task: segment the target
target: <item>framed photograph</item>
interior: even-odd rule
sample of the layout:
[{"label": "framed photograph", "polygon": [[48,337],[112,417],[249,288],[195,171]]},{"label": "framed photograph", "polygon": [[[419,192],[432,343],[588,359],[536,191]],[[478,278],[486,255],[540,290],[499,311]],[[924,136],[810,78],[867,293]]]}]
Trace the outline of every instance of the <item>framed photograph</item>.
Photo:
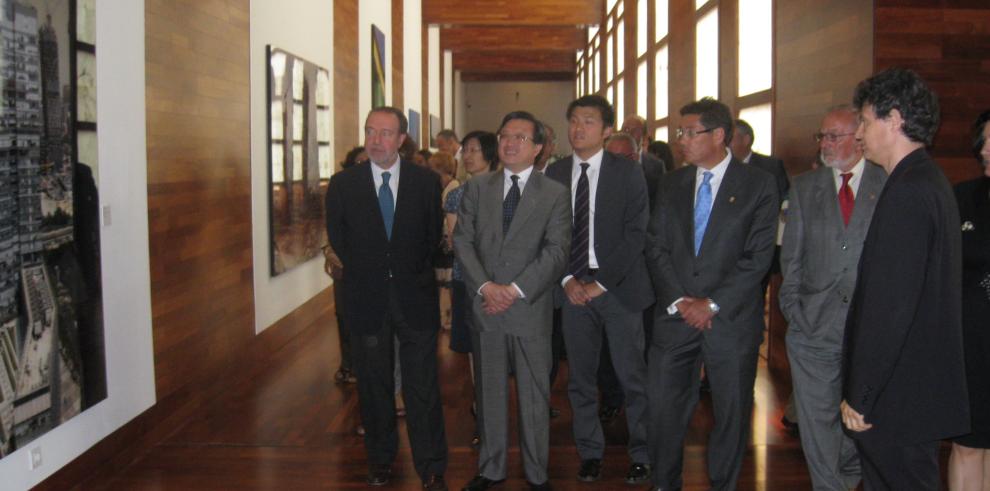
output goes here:
[{"label": "framed photograph", "polygon": [[385,37],[381,30],[374,25],[371,26],[372,34],[372,51],[371,55],[372,65],[372,108],[382,107],[386,105],[386,88]]}]

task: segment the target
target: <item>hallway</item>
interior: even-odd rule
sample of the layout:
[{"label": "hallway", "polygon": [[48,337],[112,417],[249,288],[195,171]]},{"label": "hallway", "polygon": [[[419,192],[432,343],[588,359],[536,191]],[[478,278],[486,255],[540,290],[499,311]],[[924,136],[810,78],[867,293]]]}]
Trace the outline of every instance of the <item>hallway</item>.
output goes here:
[{"label": "hallway", "polygon": [[[198,418],[178,428],[170,437],[109,478],[86,484],[85,489],[210,490],[225,489],[252,490],[369,489],[364,483],[366,468],[361,440],[354,430],[358,420],[356,387],[335,385],[332,378],[338,362],[337,333],[331,314],[324,314],[251,373],[246,373],[207,406],[198,410]],[[809,482],[798,440],[785,432],[779,422],[786,395],[786,381],[778,381],[761,365],[756,385],[752,443],[742,471],[739,490],[781,490],[808,489]],[[579,464],[570,433],[570,410],[566,398],[566,363],[553,390],[553,404],[562,414],[551,421],[551,481],[556,490],[638,489],[622,482],[628,463],[623,444],[627,433],[621,418],[606,427],[607,449],[602,481],[591,484],[579,483],[575,478]],[[449,334],[440,334],[440,369],[450,460],[446,478],[451,489],[457,489],[475,474],[477,453],[470,446],[473,427],[467,357],[446,350]],[[704,396],[689,431],[685,462],[685,489],[700,490],[708,486],[704,471],[704,443],[711,424],[709,400]],[[412,466],[403,424],[400,420],[400,449],[391,484],[383,489],[419,490],[420,484]],[[526,487],[516,447],[510,454],[510,477],[501,489],[512,490]]]}]

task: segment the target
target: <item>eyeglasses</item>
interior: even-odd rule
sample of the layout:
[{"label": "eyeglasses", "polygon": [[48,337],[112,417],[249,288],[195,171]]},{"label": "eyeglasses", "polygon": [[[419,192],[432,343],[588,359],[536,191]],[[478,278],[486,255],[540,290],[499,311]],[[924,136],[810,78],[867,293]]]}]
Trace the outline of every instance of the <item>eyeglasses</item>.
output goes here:
[{"label": "eyeglasses", "polygon": [[676,138],[678,139],[686,137],[690,139],[700,134],[712,132],[716,128],[709,128],[702,130],[698,130],[691,128],[683,129],[685,128],[678,128],[676,131]]},{"label": "eyeglasses", "polygon": [[534,142],[533,137],[521,134],[508,134],[498,133],[498,138],[499,142],[512,142],[516,143],[525,142]]},{"label": "eyeglasses", "polygon": [[816,142],[820,143],[824,140],[830,143],[835,143],[847,136],[853,135],[854,133],[837,134],[827,133],[816,133],[813,135],[816,141]]}]

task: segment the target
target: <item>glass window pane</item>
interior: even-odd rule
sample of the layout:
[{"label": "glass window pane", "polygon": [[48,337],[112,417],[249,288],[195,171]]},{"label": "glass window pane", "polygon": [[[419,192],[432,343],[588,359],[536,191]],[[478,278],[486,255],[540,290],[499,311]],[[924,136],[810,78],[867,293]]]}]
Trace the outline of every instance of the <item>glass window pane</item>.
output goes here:
[{"label": "glass window pane", "polygon": [[753,151],[759,153],[766,155],[770,155],[772,151],[772,113],[771,104],[769,103],[742,109],[739,114],[739,119],[743,119],[752,126],[754,133],[754,138]]},{"label": "glass window pane", "polygon": [[588,29],[588,42],[591,43],[594,41],[595,37],[598,32],[598,27],[599,26],[595,25],[594,26],[590,26]]},{"label": "glass window pane", "polygon": [[654,41],[659,42],[668,35],[668,9],[669,7],[668,0],[654,0],[655,31]]},{"label": "glass window pane", "polygon": [[637,59],[647,52],[648,37],[647,29],[648,27],[648,15],[647,10],[648,0],[637,0]]},{"label": "glass window pane", "polygon": [[647,117],[648,80],[647,81],[648,69],[646,61],[642,61],[639,65],[637,72],[637,89],[636,100],[637,114],[643,117]]},{"label": "glass window pane", "polygon": [[696,31],[696,98],[700,99],[706,95],[718,99],[719,76],[718,23],[718,8],[711,10],[698,21]]},{"label": "glass window pane", "polygon": [[695,6],[696,10],[700,10],[709,0],[695,0]]},{"label": "glass window pane", "polygon": [[603,55],[606,61],[606,83],[611,83],[614,78],[615,73],[614,68],[614,59],[615,57],[612,50],[613,38],[614,37],[610,36],[606,38],[604,54]]},{"label": "glass window pane", "polygon": [[623,15],[624,11],[624,2],[621,0],[619,0],[617,3],[616,17],[620,17]]},{"label": "glass window pane", "polygon": [[663,126],[656,128],[655,132],[654,139],[658,141],[669,142],[669,131],[668,126]]},{"label": "glass window pane", "polygon": [[616,89],[617,93],[615,107],[616,119],[616,123],[620,125],[624,118],[624,79],[620,78],[617,82]]},{"label": "glass window pane", "polygon": [[621,21],[618,25],[618,36],[615,41],[617,50],[616,59],[616,73],[618,74],[624,72],[624,48],[625,44],[624,21]]},{"label": "glass window pane", "polygon": [[615,5],[617,0],[607,0],[606,3],[606,14],[611,13],[612,10]]},{"label": "glass window pane", "polygon": [[664,45],[655,55],[655,87],[654,91],[655,103],[655,108],[654,119],[661,119],[668,116],[668,83],[669,77],[668,54],[668,46]]},{"label": "glass window pane", "polygon": [[738,54],[739,80],[738,85],[739,97],[772,88],[772,0],[740,0],[739,7],[739,35]]},{"label": "glass window pane", "polygon": [[609,103],[613,105],[614,108],[614,98],[613,93],[614,95],[613,86],[611,85],[607,85],[605,89],[605,96]]}]

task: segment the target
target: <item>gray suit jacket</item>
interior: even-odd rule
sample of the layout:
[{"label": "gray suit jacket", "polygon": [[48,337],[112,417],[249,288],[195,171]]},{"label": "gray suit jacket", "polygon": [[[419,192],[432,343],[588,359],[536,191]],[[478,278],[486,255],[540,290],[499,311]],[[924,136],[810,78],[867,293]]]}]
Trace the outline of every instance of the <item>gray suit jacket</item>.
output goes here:
[{"label": "gray suit jacket", "polygon": [[722,309],[712,320],[713,328],[705,336],[720,338],[722,342],[738,346],[742,343],[760,343],[763,327],[763,292],[761,281],[768,270],[772,259],[779,206],[776,186],[772,175],[732,158],[715,198],[699,255],[695,257],[693,244],[694,230],[693,216],[696,166],[683,166],[664,177],[659,190],[657,207],[650,226],[647,253],[648,266],[652,272],[658,301],[655,318],[660,329],[669,324],[687,326],[679,314],[667,315],[667,307],[682,296],[710,298]]},{"label": "gray suit jacket", "polygon": [[[565,187],[538,172],[533,172],[525,186],[509,230],[503,236],[502,225],[502,208],[504,189],[503,170],[476,176],[467,182],[458,213],[458,219],[453,238],[456,254],[463,267],[465,285],[472,303],[475,329],[483,331],[503,331],[508,334],[523,337],[539,335],[549,336],[551,332],[553,302],[552,289],[565,270],[571,238],[571,214],[570,197]],[[505,312],[493,316],[483,313],[481,296],[476,293],[487,280],[502,284],[516,283],[526,297],[518,300]]]},{"label": "gray suit jacket", "polygon": [[856,281],[858,263],[876,204],[887,176],[882,168],[867,161],[858,190],[849,226],[843,224],[832,168],[823,167],[794,178],[790,194],[781,257],[783,279],[779,295],[781,309],[789,324],[788,335],[800,336],[803,341],[834,352],[841,352],[846,318]]}]

